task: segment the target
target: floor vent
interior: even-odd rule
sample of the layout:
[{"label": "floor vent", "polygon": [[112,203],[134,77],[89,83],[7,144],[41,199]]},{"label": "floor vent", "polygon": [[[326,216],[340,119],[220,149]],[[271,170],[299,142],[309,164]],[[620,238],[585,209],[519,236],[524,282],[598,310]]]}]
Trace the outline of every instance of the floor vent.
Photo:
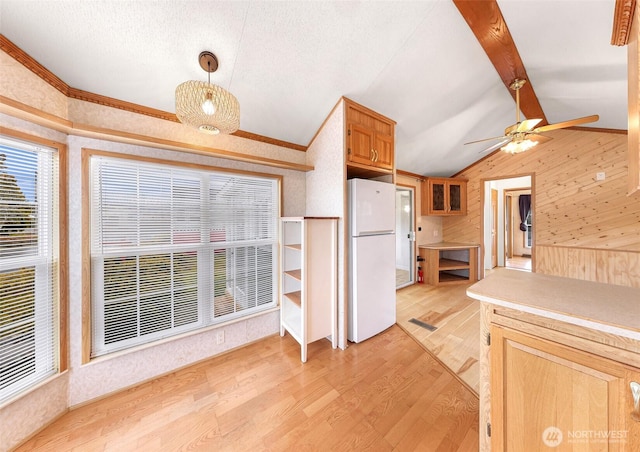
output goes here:
[{"label": "floor vent", "polygon": [[417,319],[413,318],[412,318],[408,321],[415,324],[430,331],[434,331],[438,328],[434,326]]}]

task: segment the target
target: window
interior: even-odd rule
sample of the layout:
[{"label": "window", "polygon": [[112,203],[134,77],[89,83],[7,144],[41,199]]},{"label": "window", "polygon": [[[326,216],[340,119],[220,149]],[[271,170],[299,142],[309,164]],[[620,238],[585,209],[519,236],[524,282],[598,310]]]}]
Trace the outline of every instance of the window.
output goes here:
[{"label": "window", "polygon": [[524,241],[525,241],[524,245],[527,249],[532,247],[532,216],[531,211],[530,209],[525,220],[526,229]]},{"label": "window", "polygon": [[59,285],[58,277],[59,257],[59,192],[58,149],[49,148],[0,135],[0,404],[54,374],[58,371],[58,331]]},{"label": "window", "polygon": [[166,164],[95,155],[91,159],[91,203],[92,357],[248,315],[277,305],[277,227],[279,191],[278,178],[194,169]]}]

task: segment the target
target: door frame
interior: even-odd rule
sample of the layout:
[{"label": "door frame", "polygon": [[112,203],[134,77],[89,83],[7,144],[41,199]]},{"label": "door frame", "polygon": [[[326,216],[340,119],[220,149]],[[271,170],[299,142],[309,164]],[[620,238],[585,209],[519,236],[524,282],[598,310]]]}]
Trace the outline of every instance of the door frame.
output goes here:
[{"label": "door frame", "polygon": [[[413,234],[412,244],[410,249],[409,264],[409,281],[401,286],[396,285],[396,290],[416,283],[416,279],[416,208],[416,188],[415,186],[396,183],[396,192],[401,191],[408,191],[410,194],[411,217],[410,221],[411,231],[409,232]],[[401,232],[396,230],[397,235]]]},{"label": "door frame", "polygon": [[[515,248],[514,241],[514,222],[510,220],[514,217],[514,208],[516,208],[517,203],[513,202],[517,199],[514,192],[529,191],[528,194],[532,194],[530,187],[516,187],[512,188],[504,189],[503,194],[504,197],[503,206],[505,206],[504,213],[506,218],[507,214],[510,217],[509,228],[505,220],[505,236],[504,259],[513,257],[513,252]],[[507,254],[507,245],[506,240],[511,241],[508,243],[511,253]],[[507,199],[509,199],[510,209],[508,212],[506,208],[507,204]],[[532,228],[532,236],[535,232],[535,225]]]},{"label": "door frame", "polygon": [[491,225],[492,237],[491,256],[492,268],[496,267],[498,263],[498,258],[497,254],[498,250],[498,190],[491,187]]},{"label": "door frame", "polygon": [[[485,277],[485,273],[485,223],[490,215],[490,211],[491,205],[487,205],[486,198],[486,186],[488,182],[525,177],[530,177],[531,201],[531,209],[532,215],[535,219],[535,208],[536,204],[535,191],[535,173],[525,173],[509,175],[482,178],[480,181],[480,200],[481,204],[480,215],[480,238],[481,236],[480,251],[479,280]],[[533,227],[532,236],[531,257],[532,267],[531,271],[535,273],[536,263],[536,232],[537,228]]]}]

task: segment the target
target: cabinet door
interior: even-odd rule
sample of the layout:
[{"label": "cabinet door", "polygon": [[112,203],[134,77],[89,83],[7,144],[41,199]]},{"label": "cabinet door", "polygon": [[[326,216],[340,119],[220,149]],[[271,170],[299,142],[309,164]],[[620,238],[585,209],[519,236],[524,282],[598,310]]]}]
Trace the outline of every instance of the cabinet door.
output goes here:
[{"label": "cabinet door", "polygon": [[461,189],[460,184],[456,183],[448,183],[448,191],[449,207],[451,212],[459,212],[461,209]]},{"label": "cabinet door", "polygon": [[393,137],[389,135],[376,134],[374,144],[375,155],[374,158],[374,164],[376,167],[388,169],[393,169],[394,164]]},{"label": "cabinet door", "polygon": [[466,182],[449,181],[447,184],[447,195],[448,213],[452,215],[466,215]]},{"label": "cabinet door", "polygon": [[640,370],[572,348],[494,325],[491,329],[491,434],[492,451],[505,451],[545,450],[556,447],[560,450],[637,450],[636,442],[640,423],[632,419],[629,380],[640,375]]},{"label": "cabinet door", "polygon": [[427,178],[423,185],[422,200],[422,215],[466,215],[467,211],[466,188],[466,181],[446,178]]},{"label": "cabinet door", "polygon": [[356,124],[351,124],[348,126],[349,134],[349,142],[347,158],[349,162],[358,163],[372,166],[374,158],[374,154],[372,151],[374,145],[373,138],[373,132],[369,129],[363,126]]},{"label": "cabinet door", "polygon": [[438,179],[434,179],[428,181],[429,203],[429,214],[443,214],[447,212],[447,184],[445,180]]}]

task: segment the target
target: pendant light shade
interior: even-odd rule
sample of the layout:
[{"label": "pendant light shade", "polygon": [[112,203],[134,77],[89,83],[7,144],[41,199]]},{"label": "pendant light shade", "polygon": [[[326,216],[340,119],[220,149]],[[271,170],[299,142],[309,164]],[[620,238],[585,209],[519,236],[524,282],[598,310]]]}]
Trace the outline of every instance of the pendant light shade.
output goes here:
[{"label": "pendant light shade", "polygon": [[209,74],[208,82],[198,81],[188,81],[181,84],[175,90],[176,115],[181,123],[198,129],[203,132],[211,134],[230,134],[238,130],[240,121],[240,109],[238,100],[230,92],[219,86],[210,83],[210,73],[217,70],[218,62],[214,54],[210,52],[201,52],[199,59],[201,67]]}]

